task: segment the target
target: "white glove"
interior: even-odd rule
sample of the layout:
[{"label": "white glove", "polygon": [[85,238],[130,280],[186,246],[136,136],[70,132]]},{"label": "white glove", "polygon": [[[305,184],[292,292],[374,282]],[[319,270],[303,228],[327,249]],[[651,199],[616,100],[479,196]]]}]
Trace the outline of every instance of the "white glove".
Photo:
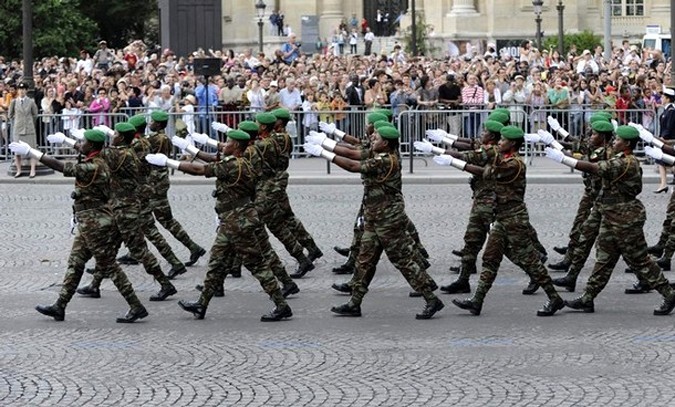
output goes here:
[{"label": "white glove", "polygon": [[324,142],[323,141],[327,138],[327,134],[321,133],[314,131],[310,131],[308,136],[305,138],[306,142],[313,144],[320,145]]},{"label": "white glove", "polygon": [[446,151],[445,150],[439,147],[437,147],[432,144],[428,141],[426,140],[422,140],[424,141],[418,141],[414,142],[414,147],[416,150],[421,151],[427,153],[432,153],[437,155],[442,154]]},{"label": "white glove", "polygon": [[629,121],[628,126],[632,127],[636,129],[640,132],[641,132],[646,129],[640,124],[632,122],[630,122]]},{"label": "white glove", "polygon": [[313,156],[321,157],[326,159],[331,162],[335,157],[335,153],[327,151],[319,145],[309,143],[305,143],[303,146],[304,150],[309,154]]},{"label": "white glove", "polygon": [[145,157],[146,161],[153,165],[163,167],[167,166],[168,157],[166,155],[159,153],[155,154],[147,154]]},{"label": "white glove", "polygon": [[524,136],[525,141],[529,143],[537,143],[541,141],[541,139],[539,135],[535,133],[525,133]]},{"label": "white glove", "polygon": [[560,130],[561,128],[559,121],[552,116],[548,116],[547,119],[547,121],[552,130],[556,132]]},{"label": "white glove", "polygon": [[574,169],[577,164],[578,160],[571,157],[566,156],[562,151],[550,147],[546,147],[545,150],[546,157],[553,160],[566,165]]},{"label": "white glove", "polygon": [[444,154],[433,157],[434,162],[439,165],[448,166],[452,166],[461,170],[463,170],[467,164],[465,161],[454,158],[452,156]]},{"label": "white glove", "polygon": [[650,146],[646,146],[645,149],[645,154],[657,160],[662,160],[664,156],[664,154],[662,150],[658,148],[655,148]]},{"label": "white glove", "polygon": [[618,127],[618,122],[616,120],[612,119],[611,122],[612,126],[613,125],[615,131]]},{"label": "white glove", "polygon": [[536,133],[540,136],[540,141],[547,145],[552,147],[556,149],[557,150],[563,150],[563,146],[555,140],[554,136],[546,130],[541,129]]},{"label": "white glove", "polygon": [[321,131],[328,135],[332,135],[336,129],[336,125],[333,123],[319,122],[319,127]]},{"label": "white glove", "polygon": [[47,136],[47,139],[50,144],[59,143],[63,143],[67,144],[71,147],[75,145],[77,141],[73,139],[66,137],[63,133],[59,132]]},{"label": "white glove", "polygon": [[231,129],[230,127],[223,123],[222,123],[215,121],[211,124],[212,129],[213,129],[220,132],[225,133],[229,132]]},{"label": "white glove", "polygon": [[563,159],[565,156],[562,152],[562,151],[557,150],[550,147],[546,147],[545,150],[545,154],[546,158],[548,158],[560,163],[562,163]]},{"label": "white glove", "polygon": [[17,155],[25,156],[29,155],[31,149],[30,145],[22,141],[16,141],[18,142],[13,142],[9,144],[9,147],[12,152]]},{"label": "white glove", "polygon": [[192,140],[193,140],[197,143],[203,145],[207,145],[211,147],[217,148],[218,144],[218,141],[210,138],[207,134],[201,133],[192,133],[191,136]]},{"label": "white glove", "polygon": [[115,133],[112,129],[105,125],[98,125],[94,127],[94,129],[102,131],[106,134],[111,137],[115,135]]},{"label": "white glove", "polygon": [[84,140],[84,129],[71,129],[71,131],[70,132],[73,137],[78,140]]},{"label": "white glove", "polygon": [[172,144],[177,147],[182,151],[187,149],[190,144],[187,140],[177,136],[173,136],[171,139]]},{"label": "white glove", "polygon": [[443,129],[438,129],[434,130],[430,129],[426,130],[425,134],[427,138],[433,142],[437,143],[442,142],[444,138],[448,136],[448,133],[442,130]]}]

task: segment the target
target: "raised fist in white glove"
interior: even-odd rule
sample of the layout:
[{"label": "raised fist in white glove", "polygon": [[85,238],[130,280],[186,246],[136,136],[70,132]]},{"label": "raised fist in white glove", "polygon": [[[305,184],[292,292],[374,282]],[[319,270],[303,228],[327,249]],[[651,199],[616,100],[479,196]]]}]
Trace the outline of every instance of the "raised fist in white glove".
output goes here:
[{"label": "raised fist in white glove", "polygon": [[201,133],[192,133],[191,136],[194,141],[199,144],[207,144],[208,140],[209,140],[209,136],[205,134]]},{"label": "raised fist in white glove", "polygon": [[547,145],[550,145],[555,140],[552,134],[545,130],[541,129],[536,133],[540,136],[540,141]]},{"label": "raised fist in white glove", "polygon": [[335,131],[337,126],[333,123],[331,123],[319,122],[319,127],[321,131],[328,135],[332,135]]},{"label": "raised fist in white glove", "polygon": [[444,154],[433,157],[433,161],[439,165],[448,166],[452,165],[452,163],[454,159],[452,156]]},{"label": "raised fist in white glove", "polygon": [[433,149],[434,145],[429,142],[425,140],[421,141],[415,141],[413,145],[416,150],[427,153],[431,153]]},{"label": "raised fist in white glove", "polygon": [[102,131],[109,136],[111,136],[111,137],[116,133],[112,129],[105,125],[98,125],[93,128]]},{"label": "raised fist in white glove", "polygon": [[157,154],[147,154],[145,157],[146,161],[147,161],[151,164],[156,166],[165,167],[167,164],[168,157],[163,154],[159,153]]},{"label": "raised fist in white glove", "polygon": [[75,138],[78,140],[84,140],[84,129],[71,129],[70,134]]},{"label": "raised fist in white glove", "polygon": [[27,156],[29,153],[31,149],[30,145],[25,142],[21,141],[16,141],[18,142],[13,142],[9,144],[9,147],[11,151],[15,154],[23,156]]},{"label": "raised fist in white glove", "polygon": [[547,119],[547,121],[552,130],[556,132],[561,129],[561,126],[558,120],[552,116],[548,116]]},{"label": "raised fist in white glove", "polygon": [[535,133],[525,133],[524,136],[525,141],[529,143],[537,143],[541,141],[541,139],[539,135]]},{"label": "raised fist in white glove", "polygon": [[633,127],[636,129],[640,132],[641,132],[646,129],[640,124],[632,122],[630,122],[629,121],[628,126]]},{"label": "raised fist in white glove", "polygon": [[181,150],[185,150],[190,144],[188,140],[181,138],[177,136],[173,136],[171,139],[172,144],[177,147]]},{"label": "raised fist in white glove", "polygon": [[306,138],[305,141],[312,144],[321,145],[326,138],[327,138],[327,134],[317,132],[312,130]]},{"label": "raised fist in white glove", "polygon": [[565,156],[562,151],[549,147],[545,147],[545,154],[547,158],[551,159],[560,163],[562,163],[563,159]]},{"label": "raised fist in white glove", "polygon": [[618,122],[616,120],[612,119],[611,122],[612,126],[613,125],[615,131],[618,127]]},{"label": "raised fist in white glove", "polygon": [[211,124],[212,129],[223,133],[227,133],[231,128],[225,124],[215,121]]},{"label": "raised fist in white glove", "polygon": [[324,149],[319,145],[310,143],[307,143],[303,144],[304,151],[313,156],[319,157]]},{"label": "raised fist in white glove", "polygon": [[51,134],[47,136],[47,138],[48,142],[52,144],[57,143],[64,143],[66,138],[66,137],[63,133],[59,132],[53,134]]},{"label": "raised fist in white glove", "polygon": [[437,143],[442,141],[444,138],[448,136],[448,133],[440,129],[435,129],[437,130],[428,129],[430,130],[426,130],[425,134],[428,139],[432,141]]},{"label": "raised fist in white glove", "polygon": [[645,149],[645,154],[657,160],[662,160],[664,155],[663,151],[661,149],[652,147],[650,146],[646,146]]}]

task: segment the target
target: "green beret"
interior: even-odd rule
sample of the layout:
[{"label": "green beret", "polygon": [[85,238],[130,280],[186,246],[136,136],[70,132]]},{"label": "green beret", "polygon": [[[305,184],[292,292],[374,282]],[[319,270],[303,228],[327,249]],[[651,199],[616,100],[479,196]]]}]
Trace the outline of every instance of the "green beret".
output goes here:
[{"label": "green beret", "polygon": [[393,124],[385,120],[382,120],[378,121],[373,124],[374,128],[379,130],[380,128],[385,127],[395,127]]},{"label": "green beret", "polygon": [[600,133],[613,133],[614,131],[614,127],[609,121],[603,120],[597,120],[593,122],[592,122],[591,126],[592,130],[593,130]]},{"label": "green beret", "polygon": [[145,115],[141,114],[137,114],[139,115],[135,115],[130,118],[129,117],[128,123],[129,123],[134,126],[136,130],[147,124]]},{"label": "green beret", "polygon": [[276,123],[277,117],[271,113],[267,113],[263,112],[264,113],[258,113],[255,117],[256,121],[260,123],[265,125],[272,124]]},{"label": "green beret", "polygon": [[613,116],[612,115],[610,112],[604,111],[598,111],[592,114],[595,115],[602,116],[610,120],[611,120]]},{"label": "green beret", "polygon": [[500,131],[501,136],[507,139],[512,140],[522,139],[524,136],[524,132],[520,127],[512,126],[504,126]]},{"label": "green beret", "polygon": [[491,114],[496,113],[500,113],[508,115],[510,115],[510,111],[506,108],[495,108],[491,113]]},{"label": "green beret", "polygon": [[621,138],[626,140],[630,140],[639,138],[639,132],[636,128],[629,126],[624,126],[619,126],[616,130],[616,135]]},{"label": "green beret", "polygon": [[510,115],[502,112],[493,112],[488,115],[487,121],[488,120],[496,121],[504,125],[509,122],[510,118]]},{"label": "green beret", "polygon": [[251,132],[255,131],[255,132],[259,131],[259,125],[256,123],[252,121],[243,121],[239,123],[238,128],[240,130],[247,132]]},{"label": "green beret", "polygon": [[164,122],[168,121],[169,117],[168,113],[164,111],[160,110],[154,110],[151,114],[151,119],[155,122]]},{"label": "green beret", "polygon": [[227,138],[229,138],[235,140],[247,141],[250,140],[250,135],[242,130],[238,130],[234,129],[236,130],[230,130],[227,134]]},{"label": "green beret", "polygon": [[497,121],[491,120],[486,120],[488,121],[484,122],[484,127],[487,131],[495,133],[500,133],[501,129],[505,126],[503,124]]},{"label": "green beret", "polygon": [[85,139],[89,141],[98,143],[102,143],[106,141],[106,135],[103,131],[91,129],[85,131],[84,134]]},{"label": "green beret", "polygon": [[380,113],[372,112],[367,115],[367,124],[373,124],[379,121],[388,121],[388,119],[386,115]]},{"label": "green beret", "polygon": [[285,119],[290,120],[291,116],[290,117],[290,113],[287,109],[281,108],[277,108],[279,109],[272,110],[271,113],[272,114],[278,119]]},{"label": "green beret", "polygon": [[120,133],[135,132],[136,130],[135,126],[127,122],[121,122],[117,124],[116,124],[114,129],[118,132]]},{"label": "green beret", "polygon": [[599,121],[603,121],[609,123],[610,123],[610,120],[606,115],[602,114],[595,113],[590,117],[589,122],[592,124]]},{"label": "green beret", "polygon": [[377,113],[386,116],[388,121],[391,121],[393,117],[393,112],[389,109],[377,109],[373,110],[373,113]]},{"label": "green beret", "polygon": [[398,139],[400,136],[399,130],[392,126],[384,126],[377,130],[377,131],[382,138],[387,139]]}]

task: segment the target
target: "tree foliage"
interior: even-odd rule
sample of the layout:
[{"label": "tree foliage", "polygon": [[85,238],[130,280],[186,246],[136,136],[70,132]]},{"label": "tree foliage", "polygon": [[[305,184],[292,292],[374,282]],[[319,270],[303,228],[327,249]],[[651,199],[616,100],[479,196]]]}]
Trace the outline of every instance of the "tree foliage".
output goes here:
[{"label": "tree foliage", "polygon": [[[433,28],[430,24],[427,24],[423,12],[416,12],[416,41],[418,55],[423,55],[428,56],[435,51],[429,40],[429,34]],[[403,39],[406,53],[412,55],[413,42],[412,33],[412,24],[405,28],[403,35]]]},{"label": "tree foliage", "polygon": [[[586,30],[582,32],[574,34],[565,34],[563,37],[563,52],[567,54],[572,44],[576,45],[577,49],[579,53],[586,49],[587,49],[592,51],[597,45],[602,45],[603,37],[597,35],[590,31]],[[558,36],[553,36],[551,37],[546,37],[542,45],[544,49],[557,50],[558,44]]]},{"label": "tree foliage", "polygon": [[[105,39],[112,48],[122,47],[132,40],[139,39],[152,42],[157,40],[156,25],[147,23],[157,16],[157,0],[32,0],[33,10],[33,53],[36,58],[54,55],[77,55],[77,51],[82,48],[93,50],[98,40]],[[22,0],[1,0],[0,8],[0,55],[11,58],[22,58]]]}]

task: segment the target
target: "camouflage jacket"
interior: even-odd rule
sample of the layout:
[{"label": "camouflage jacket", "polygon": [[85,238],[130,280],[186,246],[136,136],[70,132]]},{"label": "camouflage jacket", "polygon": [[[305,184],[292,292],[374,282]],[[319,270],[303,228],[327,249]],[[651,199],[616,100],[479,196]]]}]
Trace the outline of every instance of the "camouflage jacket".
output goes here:
[{"label": "camouflage jacket", "polygon": [[207,164],[205,168],[205,175],[207,178],[216,177],[216,189],[214,194],[217,199],[215,210],[220,215],[231,210],[242,207],[253,201],[253,197],[255,193],[255,174],[250,162],[244,157],[228,156],[217,162]]},{"label": "camouflage jacket", "polygon": [[[166,194],[170,186],[169,175],[169,169],[166,167],[151,166],[150,173],[148,179],[149,184],[153,186],[155,195],[159,195],[160,196]],[[170,140],[163,130],[152,134],[147,137],[150,147],[149,153],[155,154],[160,153],[170,157],[172,150],[172,145]]]},{"label": "camouflage jacket", "polygon": [[403,205],[403,201],[400,157],[397,152],[372,154],[370,150],[362,150],[362,157],[360,170],[361,174],[362,182],[364,186],[364,213],[367,219],[385,212],[393,206]]},{"label": "camouflage jacket", "polygon": [[[498,149],[496,145],[483,145],[472,151],[467,151],[462,153],[462,159],[469,164],[480,166],[494,165],[499,155]],[[494,204],[495,200],[494,181],[486,178],[482,176],[473,175],[470,181],[470,185],[473,192],[473,199],[487,205]]]},{"label": "camouflage jacket", "polygon": [[73,208],[75,213],[86,210],[97,209],[108,205],[111,194],[110,187],[110,169],[99,152],[89,156],[80,162],[76,163],[71,162],[65,163],[63,173],[65,177],[75,177],[75,189],[71,195],[74,200]]},{"label": "camouflage jacket", "polygon": [[494,183],[495,196],[496,200],[495,213],[497,219],[507,217],[526,209],[524,198],[526,187],[526,165],[520,156],[516,153],[509,155],[504,155],[500,154],[493,163],[488,164],[485,168],[484,177],[488,181]]},{"label": "camouflage jacket", "polygon": [[[595,200],[598,196],[602,188],[602,178],[598,175],[585,172],[582,175],[585,191],[587,193]],[[611,149],[604,147],[600,147],[593,150],[589,148],[586,153],[581,159],[596,163],[607,160],[610,157]]]},{"label": "camouflage jacket", "polygon": [[286,171],[288,169],[290,160],[294,145],[292,140],[290,136],[287,132],[273,132],[270,138],[276,143],[278,150],[279,155],[277,159],[277,170],[280,172]]},{"label": "camouflage jacket", "polygon": [[102,155],[110,169],[111,173],[111,201],[113,209],[134,204],[138,202],[140,197],[143,193],[143,189],[147,182],[145,171],[146,166],[142,163],[146,161],[139,157],[133,147],[126,145],[104,148]]},{"label": "camouflage jacket", "polygon": [[622,152],[613,156],[609,160],[598,162],[599,169],[598,174],[602,180],[602,189],[598,198],[599,207],[604,219],[613,224],[623,224],[630,223],[625,220],[629,214],[635,217],[639,214],[635,211],[645,211],[641,203],[636,197],[642,192],[642,170],[638,161],[633,154],[626,155]]}]

